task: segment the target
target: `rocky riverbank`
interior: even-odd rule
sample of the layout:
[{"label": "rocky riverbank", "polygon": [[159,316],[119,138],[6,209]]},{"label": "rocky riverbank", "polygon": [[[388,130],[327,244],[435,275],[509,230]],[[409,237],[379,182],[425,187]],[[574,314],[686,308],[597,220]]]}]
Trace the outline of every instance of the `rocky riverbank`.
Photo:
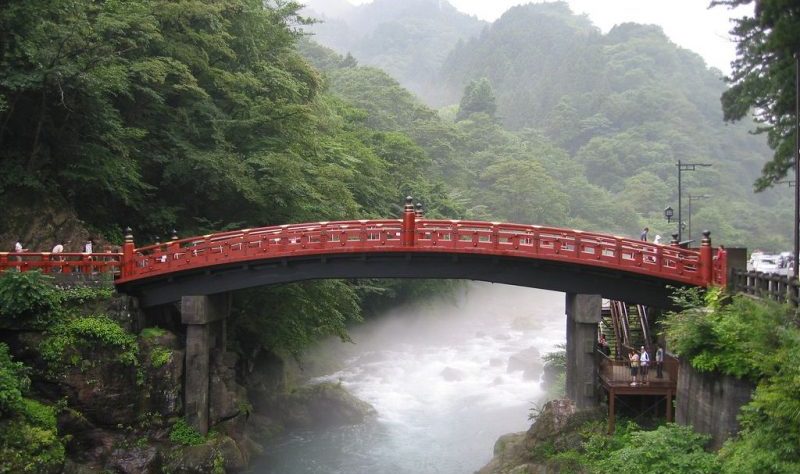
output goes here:
[{"label": "rocky riverbank", "polygon": [[183,419],[184,338],[178,325],[171,330],[153,326],[140,328],[145,320],[136,310],[133,300],[112,294],[110,289],[76,288],[66,292],[26,280],[29,276],[17,276],[22,284],[31,284],[41,293],[38,308],[0,308],[0,339],[7,347],[13,364],[25,364],[18,372],[31,382],[21,384],[22,403],[0,413],[0,472],[50,472],[83,473],[96,472],[151,473],[237,472],[246,468],[253,458],[263,453],[259,442],[285,431],[361,423],[376,413],[371,406],[351,396],[338,384],[294,386],[292,359],[264,352],[258,361],[243,363],[235,353],[218,350],[210,354],[209,435],[203,436],[189,427]]},{"label": "rocky riverbank", "polygon": [[599,411],[578,411],[572,401],[567,399],[551,400],[543,405],[530,429],[524,432],[507,434],[498,439],[494,447],[494,458],[485,466],[479,470],[477,474],[544,474],[556,472],[583,472],[568,459],[550,459],[549,454],[558,451],[566,451],[572,449],[581,449],[581,436],[577,429],[588,421],[602,419],[603,414]]}]

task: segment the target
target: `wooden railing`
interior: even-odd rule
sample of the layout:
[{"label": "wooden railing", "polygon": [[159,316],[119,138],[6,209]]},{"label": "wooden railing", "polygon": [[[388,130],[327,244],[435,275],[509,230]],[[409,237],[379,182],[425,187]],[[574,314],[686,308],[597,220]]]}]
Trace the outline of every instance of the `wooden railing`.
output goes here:
[{"label": "wooden railing", "polygon": [[800,285],[797,278],[783,275],[750,271],[734,270],[732,273],[732,279],[731,286],[733,291],[739,293],[743,293],[780,302],[785,302],[797,306],[800,301]]},{"label": "wooden railing", "polygon": [[58,254],[58,262],[51,253],[0,253],[0,272],[7,269],[76,272],[111,272],[117,274],[117,282],[121,283],[179,272],[216,266],[294,257],[356,253],[431,252],[474,254],[556,261],[630,272],[688,285],[706,286],[724,277],[725,272],[713,264],[709,239],[707,234],[700,250],[682,248],[676,245],[661,245],[609,235],[543,226],[473,221],[423,219],[407,201],[402,219],[363,220],[283,225],[217,233],[187,238],[136,248],[131,234],[126,235],[122,253],[86,254]]},{"label": "wooden railing", "polygon": [[[630,362],[627,359],[623,360],[614,359],[607,356],[601,351],[596,351],[596,356],[599,361],[599,375],[602,381],[608,385],[618,385],[629,384],[634,381],[631,372]],[[679,363],[678,359],[671,355],[665,353],[662,369],[663,378],[657,378],[657,367],[653,355],[649,365],[649,372],[647,378],[648,383],[677,384],[677,380],[679,368]],[[641,375],[638,380],[642,380]]]},{"label": "wooden railing", "polygon": [[49,274],[57,273],[70,274],[87,274],[98,273],[119,275],[122,267],[122,253],[61,253],[55,254],[47,252],[36,253],[26,252],[19,253],[13,252],[0,252],[0,272],[7,270],[18,271],[39,271]]}]

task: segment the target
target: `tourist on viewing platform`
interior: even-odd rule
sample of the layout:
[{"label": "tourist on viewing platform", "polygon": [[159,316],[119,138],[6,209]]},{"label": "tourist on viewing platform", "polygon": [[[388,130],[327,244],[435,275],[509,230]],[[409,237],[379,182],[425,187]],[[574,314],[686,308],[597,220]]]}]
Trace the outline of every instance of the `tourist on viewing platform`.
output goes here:
[{"label": "tourist on viewing platform", "polygon": [[639,358],[640,362],[640,366],[641,378],[643,383],[647,383],[647,379],[650,359],[649,355],[644,346],[642,346]]},{"label": "tourist on viewing platform", "polygon": [[657,372],[657,378],[663,378],[663,370],[664,352],[663,348],[659,345],[655,355],[655,360]]},{"label": "tourist on viewing platform", "polygon": [[609,346],[605,336],[602,332],[600,334],[598,342],[598,346],[602,353],[606,355],[607,357],[610,353]]},{"label": "tourist on viewing platform", "polygon": [[661,242],[662,238],[660,234],[657,234],[654,239],[653,243],[656,244],[661,244]]},{"label": "tourist on viewing platform", "polygon": [[647,241],[648,239],[648,235],[649,229],[648,227],[644,227],[640,235],[640,240],[643,241]]},{"label": "tourist on viewing platform", "polygon": [[93,240],[90,238],[89,238],[84,245],[84,253],[89,253],[89,254],[93,253]]},{"label": "tourist on viewing platform", "polygon": [[637,378],[639,366],[639,355],[635,350],[631,349],[629,353],[629,357],[631,373],[631,376],[633,380],[630,385],[634,386],[637,385]]}]

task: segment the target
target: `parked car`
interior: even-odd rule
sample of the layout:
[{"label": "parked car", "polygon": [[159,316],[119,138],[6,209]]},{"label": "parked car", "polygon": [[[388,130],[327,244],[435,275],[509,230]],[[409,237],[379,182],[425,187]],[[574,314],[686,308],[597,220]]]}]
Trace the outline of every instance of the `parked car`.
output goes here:
[{"label": "parked car", "polygon": [[752,269],[755,271],[766,273],[777,273],[780,268],[781,258],[777,255],[762,254],[757,256],[753,262]]}]

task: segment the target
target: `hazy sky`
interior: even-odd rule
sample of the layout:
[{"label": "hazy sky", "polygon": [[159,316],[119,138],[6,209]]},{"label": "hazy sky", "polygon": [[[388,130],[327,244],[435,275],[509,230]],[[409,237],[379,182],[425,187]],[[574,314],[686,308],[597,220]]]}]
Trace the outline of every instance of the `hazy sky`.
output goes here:
[{"label": "hazy sky", "polygon": [[[731,29],[730,16],[739,17],[749,10],[741,8],[733,14],[725,7],[706,8],[711,0],[566,0],[574,12],[587,14],[593,23],[606,32],[616,24],[628,21],[660,25],[671,40],[680,46],[696,52],[702,56],[708,65],[719,69],[726,73],[730,72],[730,62],[735,58],[735,46],[727,32]],[[461,11],[491,22],[512,6],[531,2],[523,0],[447,0]],[[354,4],[369,3],[373,0],[347,0]]]}]

